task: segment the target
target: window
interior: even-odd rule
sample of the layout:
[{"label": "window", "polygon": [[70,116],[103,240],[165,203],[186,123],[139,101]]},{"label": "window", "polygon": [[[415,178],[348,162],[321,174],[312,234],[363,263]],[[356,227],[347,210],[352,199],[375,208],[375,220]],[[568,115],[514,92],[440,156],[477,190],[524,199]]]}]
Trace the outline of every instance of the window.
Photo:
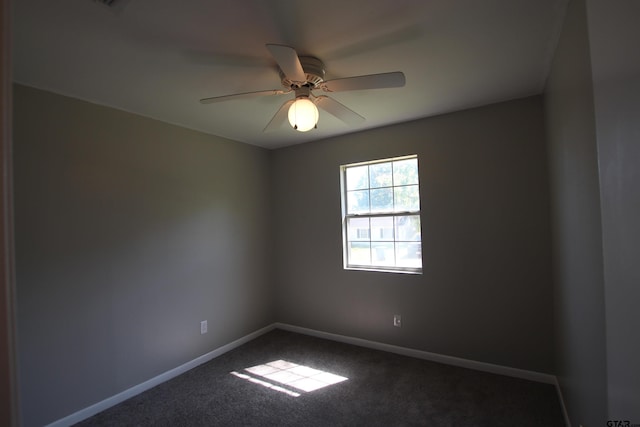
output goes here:
[{"label": "window", "polygon": [[341,167],[344,257],[344,265],[346,269],[353,269],[415,273],[422,273],[422,258],[418,164],[417,156],[402,157],[345,165]]}]

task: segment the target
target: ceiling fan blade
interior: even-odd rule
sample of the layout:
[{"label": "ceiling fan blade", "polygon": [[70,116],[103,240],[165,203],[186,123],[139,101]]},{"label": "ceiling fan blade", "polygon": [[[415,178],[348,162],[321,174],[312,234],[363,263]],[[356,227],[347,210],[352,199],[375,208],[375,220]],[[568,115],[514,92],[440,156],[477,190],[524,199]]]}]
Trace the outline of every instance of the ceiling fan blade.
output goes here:
[{"label": "ceiling fan blade", "polygon": [[272,44],[267,44],[266,46],[286,77],[295,82],[303,83],[306,82],[306,75],[303,69],[298,56],[295,50],[288,46]]},{"label": "ceiling fan blade", "polygon": [[321,88],[325,91],[330,92],[335,92],[356,90],[375,89],[386,88],[403,87],[406,82],[405,76],[403,72],[391,72],[389,73],[385,73],[352,77],[332,80],[327,81],[321,84]]},{"label": "ceiling fan blade", "polygon": [[314,99],[315,104],[342,121],[349,125],[354,125],[359,124],[365,121],[365,118],[350,109],[332,98],[325,96],[320,96]]},{"label": "ceiling fan blade", "polygon": [[291,91],[287,91],[274,89],[273,90],[269,90],[250,92],[240,93],[228,95],[206,98],[200,100],[199,102],[202,104],[208,104],[231,100],[256,97],[256,96],[271,95],[276,95],[288,93]]},{"label": "ceiling fan blade", "polygon": [[295,101],[292,99],[285,102],[279,109],[267,125],[263,130],[263,132],[268,132],[276,130],[280,128],[287,118],[288,114],[288,107]]}]

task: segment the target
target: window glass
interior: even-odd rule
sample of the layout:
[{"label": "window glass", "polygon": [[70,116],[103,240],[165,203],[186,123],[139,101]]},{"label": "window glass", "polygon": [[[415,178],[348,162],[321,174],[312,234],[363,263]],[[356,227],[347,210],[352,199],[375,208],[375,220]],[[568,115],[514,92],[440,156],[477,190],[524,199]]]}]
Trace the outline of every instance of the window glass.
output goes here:
[{"label": "window glass", "polygon": [[389,187],[393,185],[392,165],[391,161],[386,163],[373,164],[369,166],[370,180],[370,187],[372,188]]},{"label": "window glass", "polygon": [[419,190],[418,185],[407,185],[409,186],[393,187],[394,195],[394,203],[396,211],[412,211],[419,210]]},{"label": "window glass", "polygon": [[347,191],[347,210],[349,214],[366,213],[370,212],[369,201],[369,190],[359,190],[355,191]]},{"label": "window glass", "polygon": [[394,204],[394,189],[390,187],[391,188],[378,188],[370,190],[370,196],[371,212],[379,212],[392,211]]},{"label": "window glass", "polygon": [[418,184],[418,169],[417,158],[412,158],[414,159],[410,159],[395,161],[393,163],[393,184],[396,186],[401,185]]},{"label": "window glass", "polygon": [[418,165],[417,156],[402,157],[341,166],[342,173],[343,209],[344,257],[345,268],[381,271],[392,271],[412,273],[422,273],[422,243]]},{"label": "window glass", "polygon": [[368,165],[355,167],[349,168],[348,167],[346,175],[347,187],[347,191],[362,189],[369,189],[369,178]]}]

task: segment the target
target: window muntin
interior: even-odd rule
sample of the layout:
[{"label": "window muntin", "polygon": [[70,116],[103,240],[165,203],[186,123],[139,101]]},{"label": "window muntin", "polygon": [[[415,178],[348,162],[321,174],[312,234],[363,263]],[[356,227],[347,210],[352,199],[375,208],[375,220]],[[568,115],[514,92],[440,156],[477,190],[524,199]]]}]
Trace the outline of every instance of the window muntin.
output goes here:
[{"label": "window muntin", "polygon": [[344,264],[346,269],[358,269],[418,273],[422,272],[422,256],[418,167],[417,155],[342,166],[343,233],[344,239]]}]

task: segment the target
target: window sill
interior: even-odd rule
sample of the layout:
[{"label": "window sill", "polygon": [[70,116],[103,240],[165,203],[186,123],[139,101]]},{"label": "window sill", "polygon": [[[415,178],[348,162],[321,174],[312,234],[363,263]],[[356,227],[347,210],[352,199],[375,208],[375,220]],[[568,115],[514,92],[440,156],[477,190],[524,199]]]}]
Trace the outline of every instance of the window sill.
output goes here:
[{"label": "window sill", "polygon": [[422,269],[395,269],[380,267],[373,267],[351,266],[345,266],[343,270],[354,271],[361,271],[383,273],[394,273],[405,274],[418,275],[422,275],[423,273]]}]

